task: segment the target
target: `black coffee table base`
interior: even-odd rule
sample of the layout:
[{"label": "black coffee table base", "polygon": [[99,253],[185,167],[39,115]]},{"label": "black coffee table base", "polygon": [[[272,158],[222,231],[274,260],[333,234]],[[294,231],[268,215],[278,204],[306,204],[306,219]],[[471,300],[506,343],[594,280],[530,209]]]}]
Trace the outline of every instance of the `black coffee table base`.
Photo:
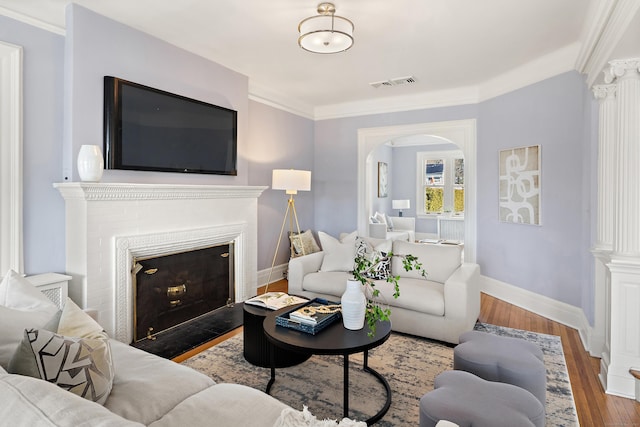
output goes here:
[{"label": "black coffee table base", "polygon": [[[385,415],[389,409],[391,404],[391,389],[388,382],[379,372],[368,366],[368,350],[364,350],[363,370],[376,378],[384,386],[386,395],[385,405],[373,416],[366,420],[366,424],[369,426],[380,420]],[[349,354],[344,354],[343,373],[343,380],[344,384],[343,391],[343,417],[348,418],[349,416]],[[266,388],[266,393],[270,394],[271,388],[275,381],[275,376],[276,368],[272,366],[271,369],[271,376]]]}]

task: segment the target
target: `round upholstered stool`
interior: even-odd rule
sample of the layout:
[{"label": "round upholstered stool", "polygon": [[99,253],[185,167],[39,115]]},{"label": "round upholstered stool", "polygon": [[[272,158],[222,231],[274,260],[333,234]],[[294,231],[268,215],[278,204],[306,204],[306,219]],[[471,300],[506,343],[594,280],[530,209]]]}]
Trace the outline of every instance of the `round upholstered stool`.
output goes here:
[{"label": "round upholstered stool", "polygon": [[433,427],[441,420],[446,420],[454,423],[461,427],[545,427],[545,413],[544,408],[537,398],[527,391],[519,387],[509,384],[487,381],[467,372],[461,371],[446,371],[436,377],[434,381],[434,390],[421,397],[420,404],[420,427]]},{"label": "round upholstered stool", "polygon": [[478,331],[469,331],[460,335],[460,344],[454,348],[454,369],[466,371],[486,380],[506,383],[518,386],[527,390],[537,397],[544,407],[546,403],[546,370],[541,349],[533,343],[517,338],[505,337]]}]

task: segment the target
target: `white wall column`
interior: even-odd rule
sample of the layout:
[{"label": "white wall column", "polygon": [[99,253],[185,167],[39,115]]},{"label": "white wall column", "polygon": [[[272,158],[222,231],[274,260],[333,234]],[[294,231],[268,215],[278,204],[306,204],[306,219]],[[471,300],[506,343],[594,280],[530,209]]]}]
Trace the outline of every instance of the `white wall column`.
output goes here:
[{"label": "white wall column", "polygon": [[590,354],[608,361],[609,357],[609,351],[610,287],[610,274],[607,266],[613,246],[615,204],[616,184],[616,140],[617,120],[616,87],[615,83],[607,85],[598,85],[593,87],[594,96],[599,100],[599,130],[598,153],[598,179],[596,241],[592,251],[594,258],[595,300],[595,315],[593,332],[590,338],[589,345]]},{"label": "white wall column", "polygon": [[608,83],[616,82],[617,125],[616,134],[616,187],[613,248],[608,266],[611,278],[610,302],[611,300],[609,358],[608,364],[603,360],[601,375],[607,393],[631,398],[635,398],[635,382],[628,369],[640,367],[640,117],[640,58],[628,59],[611,61],[605,80]]}]

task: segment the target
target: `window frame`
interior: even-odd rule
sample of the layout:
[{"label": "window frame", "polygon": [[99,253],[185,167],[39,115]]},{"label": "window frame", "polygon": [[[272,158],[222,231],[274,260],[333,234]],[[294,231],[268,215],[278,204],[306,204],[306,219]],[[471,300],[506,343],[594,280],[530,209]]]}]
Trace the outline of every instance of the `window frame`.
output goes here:
[{"label": "window frame", "polygon": [[[465,159],[462,150],[443,150],[439,151],[430,151],[418,152],[416,156],[417,163],[416,172],[416,217],[436,219],[440,217],[449,217],[464,218],[464,211],[460,213],[451,212],[431,213],[424,212],[425,200],[425,189],[426,185],[425,178],[425,165],[428,160],[443,160],[444,192],[444,199],[443,206],[445,210],[449,206],[453,210],[454,198],[454,189],[460,187],[465,188],[465,184],[460,185],[454,183],[455,166],[454,168],[455,159]],[[466,174],[466,163],[465,165],[465,176]]]}]

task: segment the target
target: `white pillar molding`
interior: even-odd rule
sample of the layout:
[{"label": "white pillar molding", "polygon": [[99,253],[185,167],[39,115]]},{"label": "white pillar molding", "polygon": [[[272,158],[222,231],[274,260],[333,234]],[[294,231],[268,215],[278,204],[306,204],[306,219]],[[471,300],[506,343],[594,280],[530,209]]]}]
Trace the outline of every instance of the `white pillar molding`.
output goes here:
[{"label": "white pillar molding", "polygon": [[[599,278],[604,281],[606,295],[604,300],[610,302],[609,307],[604,309],[608,316],[608,320],[605,349],[602,356],[600,378],[607,393],[632,398],[640,398],[635,393],[635,381],[628,369],[640,367],[640,282],[640,103],[640,58],[609,61],[610,67],[605,72],[605,82],[615,84],[615,162],[613,166],[615,173],[613,231],[613,242],[609,263],[601,256],[601,261],[606,263],[610,279],[609,288],[606,282],[606,273]],[[603,123],[601,115],[601,135],[608,130],[608,117]],[[602,224],[603,218],[598,217],[598,224]],[[596,264],[596,274],[601,273]],[[610,168],[609,164],[605,163],[605,167]],[[599,198],[598,203],[605,202]],[[598,215],[602,214],[599,207]]]},{"label": "white pillar molding", "polygon": [[23,96],[22,77],[23,54],[22,47],[0,41],[0,100],[0,275],[4,275],[8,269],[12,269],[19,273],[23,273],[23,196]]},{"label": "white pillar molding", "polygon": [[613,245],[616,181],[616,142],[617,116],[616,93],[617,86],[613,84],[593,86],[594,97],[599,100],[599,129],[598,152],[598,173],[597,218],[597,232],[595,248],[599,250],[613,250]]},{"label": "white pillar molding", "polygon": [[599,100],[599,128],[598,151],[597,183],[597,208],[596,241],[592,251],[594,258],[594,326],[589,341],[589,351],[592,356],[599,357],[605,360],[609,360],[610,306],[610,273],[607,267],[613,246],[616,184],[616,133],[617,125],[616,84],[593,86],[594,97]]},{"label": "white pillar molding", "polygon": [[625,257],[640,258],[640,192],[640,57],[635,59],[615,60],[610,62],[611,66],[607,77],[607,81],[614,75],[617,86],[617,148],[617,166],[616,211],[614,239],[613,246],[615,258]]}]

